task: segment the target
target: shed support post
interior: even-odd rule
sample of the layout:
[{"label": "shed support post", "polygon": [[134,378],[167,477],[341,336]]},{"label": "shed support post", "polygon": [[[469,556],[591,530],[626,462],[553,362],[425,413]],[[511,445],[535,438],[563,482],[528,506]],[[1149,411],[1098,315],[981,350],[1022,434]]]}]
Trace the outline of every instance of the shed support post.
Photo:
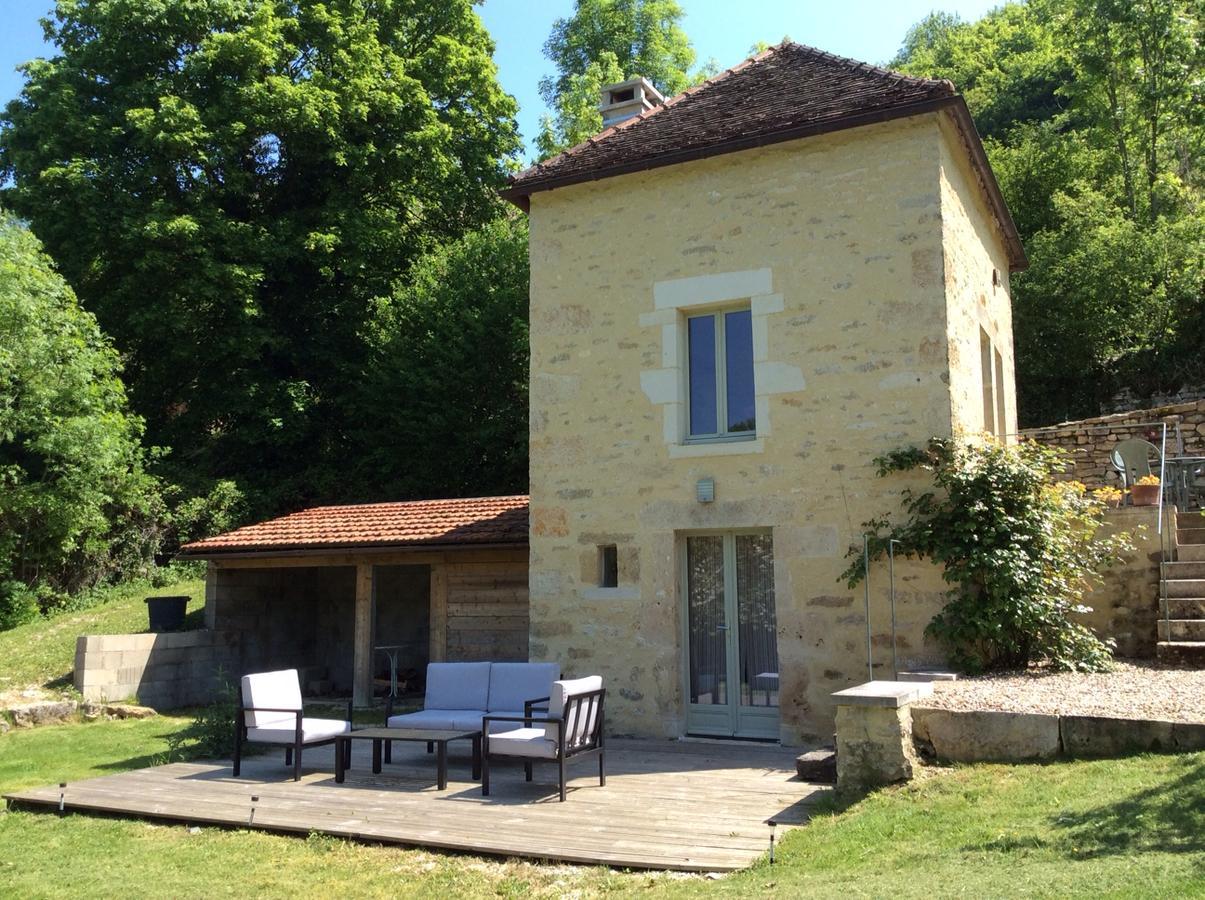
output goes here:
[{"label": "shed support post", "polygon": [[356,581],[354,623],[353,668],[353,704],[357,707],[369,707],[372,700],[372,636],[373,614],[374,570],[371,564],[360,563],[356,568]]},{"label": "shed support post", "polygon": [[434,662],[445,661],[447,657],[447,614],[448,592],[448,575],[445,563],[432,564],[430,575],[429,646],[429,661]]}]

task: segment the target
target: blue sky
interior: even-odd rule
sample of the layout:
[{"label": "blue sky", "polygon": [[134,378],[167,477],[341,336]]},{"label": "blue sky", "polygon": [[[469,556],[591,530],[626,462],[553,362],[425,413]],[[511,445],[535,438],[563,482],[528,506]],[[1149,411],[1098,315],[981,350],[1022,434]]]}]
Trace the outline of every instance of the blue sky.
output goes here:
[{"label": "blue sky", "polygon": [[[1001,0],[856,0],[844,3],[813,0],[679,0],[686,13],[683,24],[694,45],[700,61],[713,56],[723,69],[740,61],[758,40],[776,44],[784,35],[819,48],[873,63],[883,63],[894,55],[907,28],[935,8],[958,13],[971,21],[998,4]],[[519,127],[530,148],[543,108],[536,88],[540,78],[552,70],[540,51],[555,18],[571,14],[573,0],[485,0],[478,10],[497,45],[496,58],[503,87],[520,101]],[[13,70],[19,63],[48,53],[38,21],[52,5],[50,0],[0,0],[0,103],[5,103],[19,92],[23,79]]]}]

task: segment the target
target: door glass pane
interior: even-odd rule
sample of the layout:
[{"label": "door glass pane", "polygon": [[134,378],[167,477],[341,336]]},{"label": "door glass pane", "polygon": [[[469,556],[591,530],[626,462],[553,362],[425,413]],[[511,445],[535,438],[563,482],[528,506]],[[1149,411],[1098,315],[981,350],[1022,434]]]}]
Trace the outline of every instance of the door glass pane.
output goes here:
[{"label": "door glass pane", "polygon": [[690,702],[694,704],[724,705],[728,703],[726,644],[726,627],[723,558],[723,538],[718,536],[701,536],[687,538],[687,578],[689,645],[689,682]]},{"label": "door glass pane", "polygon": [[688,318],[689,372],[689,415],[691,435],[710,435],[718,432],[716,385],[716,358],[715,354],[716,326],[715,315]]},{"label": "door glass pane", "polygon": [[725,314],[725,361],[727,416],[727,431],[732,432],[755,432],[755,415],[751,313],[748,309]]},{"label": "door glass pane", "polygon": [[777,707],[779,703],[779,688],[774,589],[772,540],[770,534],[758,535],[736,535],[735,540],[735,557],[741,693],[741,706]]}]

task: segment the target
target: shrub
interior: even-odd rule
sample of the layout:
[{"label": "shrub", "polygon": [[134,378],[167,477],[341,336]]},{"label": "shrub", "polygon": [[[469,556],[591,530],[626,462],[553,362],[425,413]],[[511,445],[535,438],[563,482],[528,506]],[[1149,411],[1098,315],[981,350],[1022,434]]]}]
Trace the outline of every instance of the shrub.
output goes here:
[{"label": "shrub", "polygon": [[168,737],[168,760],[175,760],[199,758],[228,759],[233,755],[234,743],[234,718],[238,702],[238,688],[219,671],[218,677],[220,684],[215,700],[209,705],[199,709],[190,724],[180,731]]},{"label": "shrub", "polygon": [[[142,421],[129,412],[117,355],[91,315],[80,306],[31,233],[0,212],[0,554],[0,580],[21,582],[38,591],[48,588],[47,603],[55,606],[61,593],[73,593],[103,581],[147,573],[162,531],[164,511],[157,480],[146,472]],[[28,600],[17,601],[14,590],[8,591],[7,607],[28,611]]]},{"label": "shrub", "polygon": [[39,607],[36,592],[21,581],[7,580],[0,583],[0,630],[11,629],[32,620],[38,615]]},{"label": "shrub", "polygon": [[[1031,442],[1013,446],[932,439],[926,448],[903,449],[876,460],[880,476],[919,469],[931,471],[935,490],[918,493],[905,489],[902,497],[908,521],[894,527],[881,518],[864,524],[872,533],[872,559],[884,555],[888,540],[900,541],[897,551],[942,564],[944,580],[953,585],[944,608],[926,628],[947,650],[952,663],[970,672],[1020,667],[1043,661],[1060,670],[1103,671],[1111,661],[1111,642],[1098,639],[1087,627],[1071,620],[1071,614],[1090,611],[1081,601],[1102,568],[1112,565],[1128,546],[1128,535],[1101,536],[1104,505],[1077,483],[1056,483],[1052,477],[1066,466],[1062,453]],[[860,546],[849,551],[858,558],[844,574],[852,587],[864,576]]]}]

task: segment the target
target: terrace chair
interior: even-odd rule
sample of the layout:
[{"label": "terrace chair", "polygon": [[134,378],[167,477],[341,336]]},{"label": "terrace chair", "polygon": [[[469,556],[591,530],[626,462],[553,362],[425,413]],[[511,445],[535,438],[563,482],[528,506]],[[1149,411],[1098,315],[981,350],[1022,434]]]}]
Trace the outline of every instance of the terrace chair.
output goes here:
[{"label": "terrace chair", "polygon": [[[605,786],[604,713],[605,690],[600,676],[590,676],[579,679],[553,682],[551,697],[537,698],[525,702],[524,716],[502,715],[485,715],[482,721],[482,795],[490,794],[490,762],[501,758],[522,759],[527,782],[532,781],[534,761],[556,762],[559,770],[559,798],[562,803],[566,798],[566,764],[568,760],[593,755],[598,757],[600,786]],[[522,727],[491,731],[491,723],[521,724]],[[536,708],[547,706],[546,714],[536,713]]]},{"label": "terrace chair", "polygon": [[1139,478],[1152,474],[1152,462],[1158,463],[1160,456],[1159,449],[1144,439],[1129,439],[1118,443],[1110,453],[1110,461],[1121,476],[1124,488],[1132,488]]},{"label": "terrace chair", "polygon": [[[302,698],[297,670],[290,669],[242,676],[240,683],[240,704],[235,717],[235,742],[233,758],[233,776],[240,776],[242,743],[246,742],[285,745],[285,766],[292,765],[294,781],[300,780],[303,748],[335,743],[336,736],[351,731],[352,705],[349,701],[346,721],[304,717]],[[350,751],[350,740],[345,750]]]}]

